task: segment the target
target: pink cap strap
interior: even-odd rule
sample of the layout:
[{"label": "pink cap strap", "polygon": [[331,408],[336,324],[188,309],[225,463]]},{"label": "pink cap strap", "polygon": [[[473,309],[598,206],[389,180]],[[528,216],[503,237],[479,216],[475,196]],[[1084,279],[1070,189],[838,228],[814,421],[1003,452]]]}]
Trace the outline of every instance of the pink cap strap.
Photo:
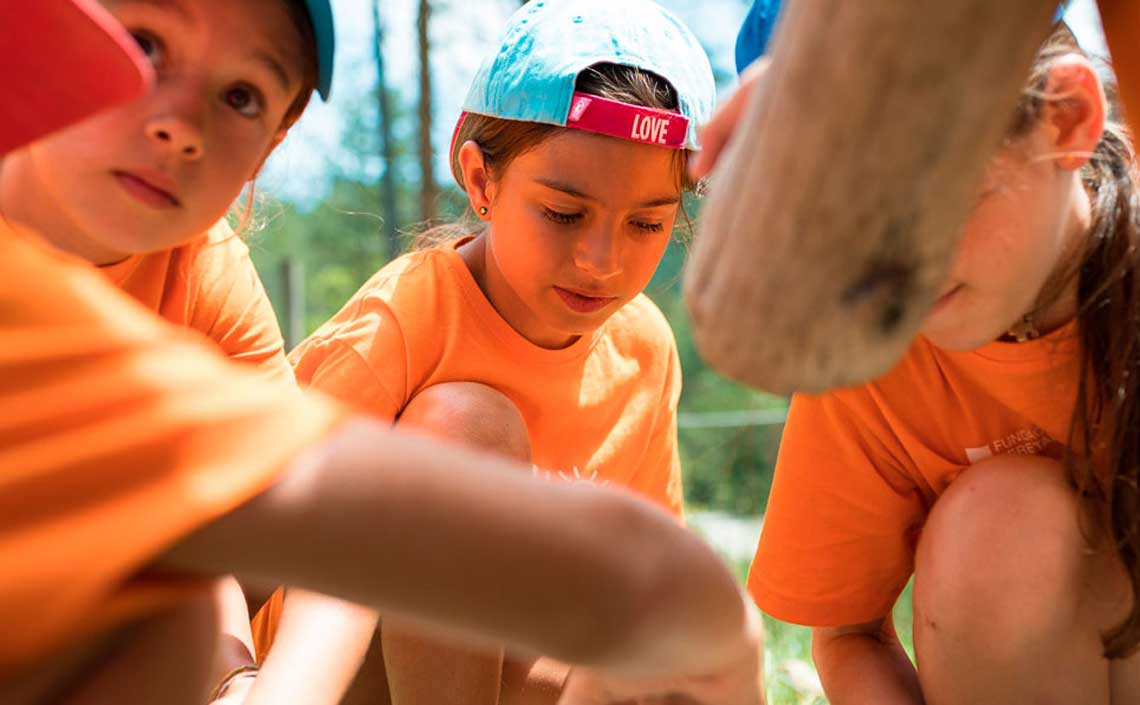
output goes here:
[{"label": "pink cap strap", "polygon": [[627,140],[679,149],[685,148],[690,119],[679,113],[629,104],[575,91],[567,119],[567,127],[611,136]]}]

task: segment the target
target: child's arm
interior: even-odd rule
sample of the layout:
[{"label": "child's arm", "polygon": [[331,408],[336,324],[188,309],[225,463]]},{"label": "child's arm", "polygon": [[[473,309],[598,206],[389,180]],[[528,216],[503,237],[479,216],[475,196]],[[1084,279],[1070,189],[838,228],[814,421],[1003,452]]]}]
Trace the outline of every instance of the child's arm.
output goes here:
[{"label": "child's arm", "polygon": [[372,609],[298,589],[287,591],[275,642],[244,705],[272,705],[288,701],[310,705],[335,705],[341,702],[367,652],[377,625],[378,614]]},{"label": "child's arm", "polygon": [[817,628],[813,630],[813,658],[828,696],[832,705],[920,705],[924,702],[916,671],[898,639],[890,619],[882,619],[871,623],[832,628]]},{"label": "child's arm", "polygon": [[273,487],[237,510],[181,541],[157,563],[159,568],[180,573],[234,573],[241,577],[305,587],[389,610],[475,644],[502,641],[535,654],[540,653],[622,677],[711,674],[730,667],[758,669],[759,636],[749,608],[729,571],[706,545],[676,525],[667,514],[625,493],[536,481],[515,465],[359,422],[291,468]]}]

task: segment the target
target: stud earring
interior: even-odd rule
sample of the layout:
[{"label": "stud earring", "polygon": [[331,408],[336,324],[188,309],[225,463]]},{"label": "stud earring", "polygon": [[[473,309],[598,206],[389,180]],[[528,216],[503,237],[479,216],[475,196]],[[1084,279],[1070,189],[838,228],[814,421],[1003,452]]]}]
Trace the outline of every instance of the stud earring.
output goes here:
[{"label": "stud earring", "polygon": [[481,206],[478,211],[480,216],[486,216],[488,213],[488,208],[484,206]]}]

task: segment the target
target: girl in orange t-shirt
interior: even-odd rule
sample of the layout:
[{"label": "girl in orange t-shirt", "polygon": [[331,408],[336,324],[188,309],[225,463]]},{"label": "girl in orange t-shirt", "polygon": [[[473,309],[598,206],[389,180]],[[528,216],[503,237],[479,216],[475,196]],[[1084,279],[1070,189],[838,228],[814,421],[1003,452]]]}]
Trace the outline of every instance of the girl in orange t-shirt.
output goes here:
[{"label": "girl in orange t-shirt", "polygon": [[[127,30],[154,69],[155,89],[135,100],[5,155],[0,164],[0,221],[6,227],[33,234],[60,250],[93,264],[112,283],[167,320],[205,335],[232,359],[255,366],[262,375],[284,385],[295,386],[276,316],[244,244],[222,219],[269,154],[303,112],[314,90],[327,97],[331,75],[331,10],[328,0],[288,0],[280,17],[274,16],[260,47],[200,48],[178,34],[171,17],[177,10],[163,4],[109,0],[104,5]],[[243,644],[235,655],[253,648],[240,588],[231,583],[227,592],[231,610],[230,629]],[[195,3],[186,3],[188,14],[195,15]]]},{"label": "girl in orange t-shirt", "polygon": [[[426,234],[436,244],[401,257],[375,274],[336,315],[290,355],[299,381],[404,427],[535,463],[553,478],[593,481],[629,488],[681,517],[683,501],[676,433],[681,377],[675,341],[664,316],[642,292],[659,265],[682,207],[688,153],[696,147],[696,126],[710,115],[716,91],[707,55],[689,29],[651,0],[582,0],[572,3],[530,3],[516,12],[473,81],[451,147],[452,172],[478,220]],[[402,704],[463,703],[494,705],[518,686],[547,699],[556,698],[566,671],[548,662],[504,664],[502,650],[473,653],[441,645],[393,622],[385,622],[353,698]],[[312,636],[287,627],[312,601],[304,594],[277,595],[254,624],[259,653],[275,638],[262,677],[300,683],[329,672],[312,666]],[[341,643],[368,643],[375,629],[376,615],[361,615],[339,630]],[[327,647],[326,653],[358,652],[347,647]]]},{"label": "girl in orange t-shirt", "polygon": [[[919,337],[899,365],[878,381],[822,395],[793,397],[763,531],[748,585],[759,606],[776,618],[813,626],[813,655],[831,703],[1121,703],[1140,699],[1140,608],[1133,596],[1140,579],[1140,279],[1140,189],[1130,138],[1112,114],[1100,80],[1066,26],[1060,24],[1040,51],[1005,141],[989,168],[941,294]],[[913,573],[915,670],[891,627],[891,607]]]},{"label": "girl in orange t-shirt", "polygon": [[[0,624],[0,702],[202,703],[212,659],[216,616],[203,594],[211,576],[230,573],[272,584],[292,584],[353,600],[447,630],[458,639],[482,637],[594,667],[596,676],[580,675],[574,703],[673,692],[744,705],[760,702],[758,624],[721,561],[665,513],[613,490],[538,482],[516,465],[417,439],[361,418],[349,425],[347,409],[318,393],[300,395],[234,364],[188,329],[169,325],[110,285],[87,261],[70,256],[32,228],[0,222]],[[161,56],[157,92],[201,119],[206,144],[233,160],[268,151],[287,106],[305,89],[290,70],[297,3],[243,0],[124,0],[107,5],[134,28],[144,47]],[[230,120],[231,109],[264,108],[248,122]],[[206,149],[181,149],[173,157],[202,162]],[[282,91],[269,86],[250,104],[251,86],[280,79]],[[224,697],[231,702],[243,695],[230,680]],[[195,104],[193,86],[211,100]]]},{"label": "girl in orange t-shirt", "polygon": [[327,97],[331,75],[332,39],[330,0],[289,0],[287,19],[273,27],[272,42],[254,51],[237,46],[194,54],[172,35],[161,3],[109,0],[104,4],[126,27],[154,67],[157,88],[138,99],[6,155],[0,163],[0,216],[10,227],[33,231],[57,248],[98,266],[111,282],[171,322],[193,328],[213,340],[229,357],[255,365],[267,376],[285,383],[293,383],[276,317],[244,244],[222,219],[269,154],[303,112],[314,89]]}]

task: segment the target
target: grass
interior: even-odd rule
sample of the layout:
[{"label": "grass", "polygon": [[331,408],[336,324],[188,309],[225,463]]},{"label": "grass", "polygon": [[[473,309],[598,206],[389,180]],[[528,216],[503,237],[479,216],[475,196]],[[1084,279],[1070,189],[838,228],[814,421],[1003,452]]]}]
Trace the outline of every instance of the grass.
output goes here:
[{"label": "grass", "polygon": [[[811,655],[811,637],[809,628],[778,621],[765,615],[765,673],[768,689],[769,705],[827,705],[824,697],[813,697],[812,689],[804,687],[802,675],[793,675],[793,671],[814,674]],[[894,608],[894,622],[904,647],[913,661],[912,626],[913,622],[911,593],[912,585],[908,584]],[[741,581],[747,576],[748,562],[734,564]]]}]

